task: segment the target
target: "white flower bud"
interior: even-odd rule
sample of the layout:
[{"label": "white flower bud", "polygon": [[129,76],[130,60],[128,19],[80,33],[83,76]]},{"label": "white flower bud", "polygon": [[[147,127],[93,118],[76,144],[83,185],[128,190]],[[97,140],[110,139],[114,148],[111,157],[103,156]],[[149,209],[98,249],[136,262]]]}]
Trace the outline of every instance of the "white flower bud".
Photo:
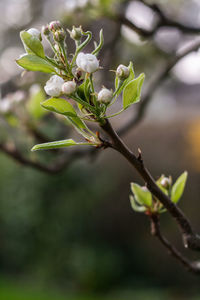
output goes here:
[{"label": "white flower bud", "polygon": [[99,67],[99,62],[96,57],[95,55],[91,54],[86,54],[82,52],[80,52],[77,57],[76,62],[76,63],[79,68],[85,72],[90,73],[92,73],[96,71]]},{"label": "white flower bud", "polygon": [[161,185],[162,186],[167,189],[171,186],[172,182],[171,183],[171,178],[164,177],[161,181],[160,183]]},{"label": "white flower bud", "polygon": [[45,92],[49,95],[53,97],[57,97],[61,94],[62,88],[62,84],[63,86],[64,81],[61,77],[57,75],[53,75],[46,83],[45,87],[44,88]]},{"label": "white flower bud", "polygon": [[97,96],[98,101],[106,104],[110,103],[113,97],[113,93],[112,90],[110,90],[106,88],[102,88],[100,92],[98,94],[98,98]]},{"label": "white flower bud", "polygon": [[81,27],[77,27],[73,26],[72,31],[69,31],[70,35],[71,38],[75,40],[80,40],[82,36],[82,31]]},{"label": "white flower bud", "polygon": [[66,81],[68,82],[64,82],[62,86],[62,92],[67,95],[69,95],[75,92],[76,88],[76,83],[73,81]]},{"label": "white flower bud", "polygon": [[130,72],[129,68],[124,65],[120,64],[117,69],[116,71],[116,75],[121,79],[124,80],[129,77]]},{"label": "white flower bud", "polygon": [[27,30],[28,33],[37,38],[40,40],[41,40],[41,35],[40,31],[35,28],[29,28],[31,29]]}]

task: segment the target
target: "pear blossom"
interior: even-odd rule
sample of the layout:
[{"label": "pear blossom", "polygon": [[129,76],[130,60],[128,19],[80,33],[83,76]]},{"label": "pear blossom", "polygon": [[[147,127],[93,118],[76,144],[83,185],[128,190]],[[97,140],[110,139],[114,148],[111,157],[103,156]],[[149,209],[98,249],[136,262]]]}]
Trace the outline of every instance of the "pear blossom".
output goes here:
[{"label": "pear blossom", "polygon": [[110,103],[110,101],[111,101],[113,97],[113,93],[112,90],[110,90],[106,88],[102,88],[100,92],[99,92],[97,97],[98,101],[106,104]]},{"label": "pear blossom", "polygon": [[57,75],[53,75],[46,83],[46,85],[44,87],[45,92],[49,95],[53,97],[57,97],[61,94],[62,88],[62,84],[63,86],[64,81],[61,77]]},{"label": "pear blossom", "polygon": [[76,88],[76,84],[75,81],[66,81],[68,82],[64,82],[62,86],[62,91],[64,94],[69,95],[75,92]]},{"label": "pear blossom", "polygon": [[96,71],[99,67],[99,62],[95,55],[91,54],[90,53],[86,54],[82,52],[80,52],[77,57],[76,59],[76,63],[79,68],[85,72],[90,73],[92,73]]}]

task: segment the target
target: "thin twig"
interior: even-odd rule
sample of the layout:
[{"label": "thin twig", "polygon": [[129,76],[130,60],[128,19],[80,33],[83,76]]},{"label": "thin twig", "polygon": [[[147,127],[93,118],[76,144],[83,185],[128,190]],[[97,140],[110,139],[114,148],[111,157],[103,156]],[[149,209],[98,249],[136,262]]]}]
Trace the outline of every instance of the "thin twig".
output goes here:
[{"label": "thin twig", "polygon": [[151,225],[151,234],[154,236],[156,236],[163,246],[166,248],[170,255],[171,255],[176,259],[189,271],[193,273],[200,274],[200,264],[197,262],[191,262],[178,251],[175,246],[172,245],[162,234],[160,230],[160,227],[159,216],[155,214],[148,216],[150,217]]}]

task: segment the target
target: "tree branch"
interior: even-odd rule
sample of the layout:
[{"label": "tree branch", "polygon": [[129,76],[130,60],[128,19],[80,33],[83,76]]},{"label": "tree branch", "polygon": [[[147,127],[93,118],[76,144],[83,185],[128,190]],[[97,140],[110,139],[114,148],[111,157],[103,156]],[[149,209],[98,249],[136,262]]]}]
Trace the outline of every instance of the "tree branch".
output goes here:
[{"label": "tree branch", "polygon": [[200,266],[199,262],[191,262],[178,251],[162,234],[160,230],[160,227],[159,216],[155,214],[148,216],[150,217],[151,225],[151,233],[152,235],[157,237],[157,238],[165,248],[166,248],[170,255],[171,255],[176,259],[189,271],[196,274],[200,274]]},{"label": "tree branch", "polygon": [[141,154],[138,159],[127,147],[123,142],[118,135],[114,130],[108,120],[106,120],[105,124],[101,126],[102,128],[112,140],[112,148],[122,154],[137,171],[146,183],[147,187],[155,197],[157,197],[159,200],[168,211],[177,223],[182,234],[183,242],[184,246],[191,249],[200,251],[200,238],[194,231],[189,221],[177,205],[172,202],[170,198],[161,191],[154,180],[152,176],[144,165],[143,161],[141,158]]}]

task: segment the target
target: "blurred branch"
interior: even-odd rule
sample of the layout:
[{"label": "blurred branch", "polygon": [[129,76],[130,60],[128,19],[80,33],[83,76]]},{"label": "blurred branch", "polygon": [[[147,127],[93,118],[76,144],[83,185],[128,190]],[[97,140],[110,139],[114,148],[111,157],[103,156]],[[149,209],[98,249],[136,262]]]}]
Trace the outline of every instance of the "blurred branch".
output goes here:
[{"label": "blurred branch", "polygon": [[176,21],[171,19],[167,16],[165,14],[160,8],[158,5],[154,4],[147,4],[145,1],[141,0],[139,1],[151,9],[159,18],[159,20],[152,30],[147,30],[143,28],[138,26],[133,22],[126,18],[124,13],[119,13],[117,17],[117,21],[133,30],[141,36],[145,38],[151,38],[157,31],[159,29],[162,27],[172,27],[176,28],[180,30],[184,33],[191,34],[199,34],[200,32],[200,28],[194,27],[189,26]]},{"label": "blurred branch", "polygon": [[174,27],[180,30],[184,33],[195,34],[199,34],[200,32],[200,28],[189,26],[191,25],[186,25],[182,23],[176,21],[168,17],[164,12],[157,4],[153,4],[147,3],[143,0],[140,0],[143,4],[153,10],[158,16],[160,20],[159,21],[156,26],[156,27],[152,32],[152,34],[158,29],[161,27],[165,26],[166,27]]},{"label": "blurred branch", "polygon": [[3,143],[0,143],[0,151],[4,153],[13,159],[17,162],[27,167],[31,167],[40,171],[50,174],[56,174],[60,172],[66,168],[77,159],[88,156],[92,156],[96,151],[96,149],[91,148],[93,149],[82,151],[78,150],[62,154],[61,156],[51,164],[47,166],[31,159],[26,158],[16,147],[15,145],[11,145]]},{"label": "blurred branch", "polygon": [[148,106],[150,104],[152,97],[156,91],[160,88],[160,86],[168,76],[173,67],[184,57],[190,53],[194,51],[197,51],[200,46],[200,41],[198,38],[198,41],[191,43],[183,52],[178,55],[170,59],[169,61],[153,82],[148,89],[142,100],[140,104],[137,112],[134,118],[132,119],[128,122],[120,129],[119,130],[119,134],[122,135],[127,133],[129,129],[130,129],[136,126],[141,121],[145,114]]},{"label": "blurred branch", "polygon": [[191,262],[178,251],[162,234],[160,230],[160,227],[159,216],[154,214],[155,215],[148,216],[150,217],[151,225],[151,234],[156,237],[166,249],[170,255],[171,255],[176,259],[189,271],[193,273],[200,274],[200,263],[198,262]]}]

